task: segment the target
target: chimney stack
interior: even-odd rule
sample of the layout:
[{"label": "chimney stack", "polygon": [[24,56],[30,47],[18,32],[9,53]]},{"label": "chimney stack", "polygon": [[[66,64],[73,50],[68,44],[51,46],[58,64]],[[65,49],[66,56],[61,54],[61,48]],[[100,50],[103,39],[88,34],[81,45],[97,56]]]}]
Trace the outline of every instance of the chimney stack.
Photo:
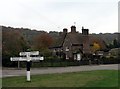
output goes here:
[{"label": "chimney stack", "polygon": [[89,29],[84,29],[84,27],[82,27],[82,34],[84,35],[88,35],[89,33]]},{"label": "chimney stack", "polygon": [[76,32],[76,27],[75,26],[71,26],[71,32],[74,33]]},{"label": "chimney stack", "polygon": [[68,31],[67,27],[66,29],[65,27],[63,30],[63,33],[67,33]]}]

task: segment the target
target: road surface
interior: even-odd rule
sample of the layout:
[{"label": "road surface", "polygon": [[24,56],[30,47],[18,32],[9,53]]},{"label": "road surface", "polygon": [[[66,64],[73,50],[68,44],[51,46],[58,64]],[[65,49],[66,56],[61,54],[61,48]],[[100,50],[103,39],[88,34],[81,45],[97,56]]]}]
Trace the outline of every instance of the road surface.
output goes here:
[{"label": "road surface", "polygon": [[[93,65],[79,66],[64,67],[55,67],[41,68],[31,68],[31,75],[42,74],[46,74],[59,73],[72,72],[85,71],[100,70],[118,70],[118,64],[114,64],[110,65]],[[12,68],[3,68],[2,71],[2,76],[0,76],[0,77],[4,77],[19,76],[25,76],[26,74],[26,69],[24,68],[20,69]]]}]

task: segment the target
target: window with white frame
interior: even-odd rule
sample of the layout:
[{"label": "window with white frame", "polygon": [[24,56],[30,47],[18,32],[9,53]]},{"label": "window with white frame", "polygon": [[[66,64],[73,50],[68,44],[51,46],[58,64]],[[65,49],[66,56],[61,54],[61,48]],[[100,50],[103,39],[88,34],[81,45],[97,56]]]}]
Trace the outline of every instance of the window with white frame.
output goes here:
[{"label": "window with white frame", "polygon": [[69,51],[69,49],[70,48],[66,47],[66,51]]}]

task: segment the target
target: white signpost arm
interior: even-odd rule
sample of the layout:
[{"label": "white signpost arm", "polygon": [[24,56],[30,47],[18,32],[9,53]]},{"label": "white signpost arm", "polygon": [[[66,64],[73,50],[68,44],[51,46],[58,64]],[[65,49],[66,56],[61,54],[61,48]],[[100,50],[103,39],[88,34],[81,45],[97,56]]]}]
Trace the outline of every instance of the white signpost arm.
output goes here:
[{"label": "white signpost arm", "polygon": [[39,51],[33,51],[31,52],[20,52],[19,54],[20,56],[33,55],[39,55]]},{"label": "white signpost arm", "polygon": [[10,60],[13,61],[27,61],[27,58],[25,57],[11,57]]},{"label": "white signpost arm", "polygon": [[44,58],[42,57],[31,57],[31,61],[35,61],[44,60]]},{"label": "white signpost arm", "polygon": [[31,61],[35,61],[44,60],[44,57],[29,57],[29,59],[26,57],[11,57],[10,60],[13,61],[27,61],[27,60]]}]

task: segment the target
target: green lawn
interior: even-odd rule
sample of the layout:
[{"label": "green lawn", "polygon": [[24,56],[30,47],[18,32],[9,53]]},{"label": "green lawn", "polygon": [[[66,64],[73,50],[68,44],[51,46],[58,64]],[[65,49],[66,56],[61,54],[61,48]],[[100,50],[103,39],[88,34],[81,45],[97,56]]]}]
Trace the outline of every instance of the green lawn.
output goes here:
[{"label": "green lawn", "polygon": [[2,85],[2,79],[0,77],[0,89]]},{"label": "green lawn", "polygon": [[3,78],[2,84],[3,82],[3,87],[117,87],[118,85],[118,71],[116,70],[96,70],[98,71],[94,71],[80,72],[69,73],[55,74],[49,74],[35,75],[31,76],[31,80],[33,81],[29,82],[26,82],[26,76],[16,77]]}]

